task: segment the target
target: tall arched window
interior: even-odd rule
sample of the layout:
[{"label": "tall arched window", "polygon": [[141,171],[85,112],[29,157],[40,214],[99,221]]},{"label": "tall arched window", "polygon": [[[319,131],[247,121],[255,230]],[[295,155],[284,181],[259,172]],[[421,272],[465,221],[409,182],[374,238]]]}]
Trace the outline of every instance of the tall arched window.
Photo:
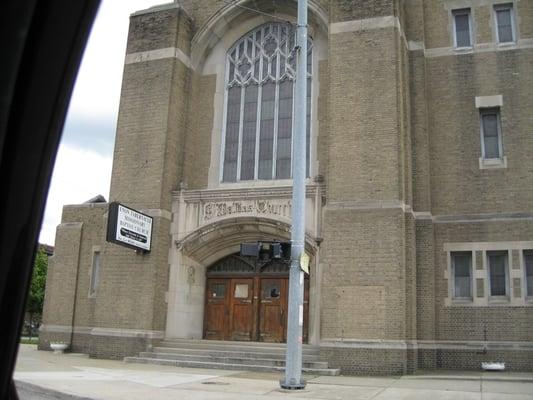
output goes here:
[{"label": "tall arched window", "polygon": [[[295,31],[289,24],[277,23],[267,23],[248,33],[231,48],[227,55],[226,98],[225,120],[223,138],[223,163],[222,182],[232,182],[254,180],[287,179],[291,177],[292,132],[293,122],[293,98],[296,61],[295,47]],[[312,61],[312,44],[308,43],[308,51],[307,134],[307,174],[309,174],[309,152]]]}]

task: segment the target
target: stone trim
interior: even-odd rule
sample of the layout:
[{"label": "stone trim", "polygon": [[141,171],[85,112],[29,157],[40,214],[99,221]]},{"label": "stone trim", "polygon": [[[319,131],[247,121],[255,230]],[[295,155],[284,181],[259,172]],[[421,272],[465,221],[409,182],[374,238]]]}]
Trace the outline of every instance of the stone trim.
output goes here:
[{"label": "stone trim", "polygon": [[406,350],[413,349],[438,350],[495,350],[518,351],[533,351],[533,342],[499,341],[443,341],[421,340],[382,340],[364,339],[360,340],[356,339],[325,339],[320,341],[319,348],[353,348],[376,349],[388,349],[395,350],[402,349]]},{"label": "stone trim", "polygon": [[383,16],[381,17],[376,17],[342,22],[338,22],[330,24],[330,34],[336,34],[350,32],[366,31],[368,30],[388,28],[398,28],[403,37],[404,36],[398,16]]},{"label": "stone trim", "polygon": [[78,326],[74,327],[66,325],[42,324],[39,330],[41,332],[75,334],[89,334],[93,336],[102,336],[127,337],[157,339],[164,339],[164,331],[151,330],[129,329],[101,328]]},{"label": "stone trim", "polygon": [[164,339],[164,331],[151,330],[129,329],[102,328],[93,328],[90,333],[93,336],[101,336],[124,337],[146,338],[153,339]]},{"label": "stone trim", "polygon": [[319,344],[320,349],[329,347],[338,348],[354,348],[377,349],[402,349],[402,350],[414,348],[416,345],[416,341],[391,340],[369,339],[348,339],[337,338],[333,339],[322,339]]},{"label": "stone trim", "polygon": [[338,22],[330,24],[329,29],[329,34],[338,34],[350,32],[358,32],[372,30],[392,28],[396,28],[404,44],[408,50],[410,50],[409,43],[407,40],[405,33],[397,16],[384,16],[380,17],[376,17],[342,22]]},{"label": "stone trim", "polygon": [[172,220],[172,212],[168,210],[162,209],[143,209],[142,212],[152,217],[157,218],[162,218],[167,220],[170,221]]},{"label": "stone trim", "polygon": [[175,58],[182,62],[186,67],[190,69],[194,69],[192,65],[191,59],[181,49],[174,47],[165,48],[152,50],[127,54],[125,58],[125,64],[127,65],[136,63],[145,62],[164,59]]},{"label": "stone trim", "polygon": [[[188,202],[208,201],[219,200],[242,200],[243,198],[252,199],[262,199],[286,197],[291,199],[292,193],[292,186],[276,187],[251,187],[243,188],[221,189],[191,190],[176,191],[172,193],[173,199],[179,201],[183,197],[183,201]],[[306,196],[311,197],[316,194],[316,191],[324,192],[324,188],[318,185],[306,185]]]},{"label": "stone trim", "polygon": [[61,333],[70,334],[74,333],[79,334],[90,334],[92,327],[86,327],[80,326],[74,327],[67,325],[43,324],[39,329],[40,332]]},{"label": "stone trim", "polygon": [[475,102],[476,108],[488,108],[499,107],[503,106],[503,96],[501,95],[495,95],[491,96],[476,96],[475,98]]},{"label": "stone trim", "polygon": [[412,212],[411,206],[401,201],[397,200],[378,200],[374,201],[340,201],[338,202],[334,201],[328,202],[324,209],[349,209],[364,210],[387,209],[400,209],[406,212]]},{"label": "stone trim", "polygon": [[[480,157],[479,160],[479,169],[498,169],[507,168],[507,158],[508,157],[504,156],[501,158],[491,159],[487,159]],[[500,138],[501,140],[501,135]]]},{"label": "stone trim", "polygon": [[157,12],[162,11],[174,9],[180,9],[186,13],[187,13],[185,9],[179,5],[179,3],[175,2],[157,5],[156,5],[147,9],[140,10],[136,11],[131,14],[130,13],[130,17],[148,14]]},{"label": "stone trim", "polygon": [[527,212],[522,213],[497,213],[475,214],[441,215],[433,216],[434,223],[466,223],[489,222],[514,221],[533,220],[533,213]]},{"label": "stone trim", "polygon": [[[425,57],[428,58],[433,58],[447,56],[451,56],[461,54],[465,54],[493,52],[528,49],[533,48],[533,39],[530,38],[526,39],[521,39],[512,44],[507,44],[504,46],[494,42],[477,44],[467,51],[457,51],[457,49],[453,47],[429,48],[423,48]],[[418,48],[410,48],[410,50],[421,50]]]},{"label": "stone trim", "polygon": [[107,202],[103,203],[88,203],[76,204],[72,204],[64,205],[63,208],[101,208],[108,207],[109,203]]},{"label": "stone trim", "polygon": [[500,241],[498,242],[456,242],[458,243],[451,242],[443,244],[443,251],[487,251],[510,250],[517,249],[515,250],[529,249],[533,248],[533,241]]}]

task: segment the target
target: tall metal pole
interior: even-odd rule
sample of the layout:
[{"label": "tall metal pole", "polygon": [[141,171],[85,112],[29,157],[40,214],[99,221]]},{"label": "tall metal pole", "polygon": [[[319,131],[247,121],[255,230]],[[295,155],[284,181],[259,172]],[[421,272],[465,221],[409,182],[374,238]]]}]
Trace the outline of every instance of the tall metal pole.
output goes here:
[{"label": "tall metal pole", "polygon": [[304,251],[305,237],[305,203],[306,189],[305,185],[306,171],[306,130],[307,64],[307,0],[298,0],[297,36],[296,40],[297,62],[295,96],[294,138],[292,151],[293,179],[292,210],[291,263],[290,270],[286,361],[285,378],[280,381],[280,386],[285,389],[305,389],[305,382],[302,378],[302,346],[304,274],[300,267],[300,257]]}]

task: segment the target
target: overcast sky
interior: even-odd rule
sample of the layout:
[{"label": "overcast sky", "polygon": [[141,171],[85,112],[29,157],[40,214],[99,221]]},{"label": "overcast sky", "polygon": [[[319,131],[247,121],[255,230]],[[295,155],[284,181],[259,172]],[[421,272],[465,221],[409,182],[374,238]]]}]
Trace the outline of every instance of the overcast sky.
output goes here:
[{"label": "overcast sky", "polygon": [[55,241],[55,230],[61,219],[62,206],[66,204],[79,204],[101,193],[108,201],[114,142],[129,20],[129,16],[132,12],[148,8],[154,5],[171,2],[167,0],[103,0],[93,27],[82,62],[74,90],[54,170],[39,240],[42,243],[53,245]]}]

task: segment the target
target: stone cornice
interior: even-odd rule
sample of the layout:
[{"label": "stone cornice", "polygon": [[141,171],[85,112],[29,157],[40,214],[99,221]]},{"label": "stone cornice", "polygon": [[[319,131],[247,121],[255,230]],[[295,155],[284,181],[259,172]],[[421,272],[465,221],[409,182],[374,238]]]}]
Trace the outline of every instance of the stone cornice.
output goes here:
[{"label": "stone cornice", "polygon": [[[256,187],[248,188],[226,189],[196,190],[188,190],[176,191],[172,193],[173,199],[177,200],[182,199],[187,203],[192,202],[226,201],[231,200],[254,199],[292,198],[292,186],[284,186],[282,187]],[[307,185],[306,190],[306,196],[311,197],[315,196],[318,190],[323,195],[324,188],[319,185]]]}]

